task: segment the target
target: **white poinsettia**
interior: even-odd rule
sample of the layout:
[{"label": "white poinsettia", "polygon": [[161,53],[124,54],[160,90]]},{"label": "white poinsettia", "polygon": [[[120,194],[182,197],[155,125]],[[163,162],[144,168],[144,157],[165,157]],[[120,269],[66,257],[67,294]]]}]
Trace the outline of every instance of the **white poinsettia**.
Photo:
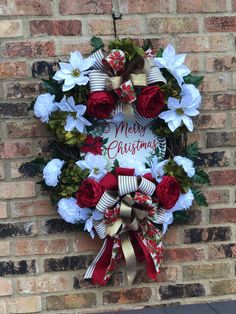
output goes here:
[{"label": "white poinsettia", "polygon": [[53,186],[55,187],[58,183],[58,177],[60,176],[61,172],[61,168],[63,167],[64,163],[64,161],[59,159],[53,159],[47,163],[43,170],[43,177],[45,181],[45,183],[49,186]]},{"label": "white poinsettia", "polygon": [[180,95],[183,97],[188,97],[191,103],[196,109],[199,108],[201,101],[201,96],[199,90],[192,84],[184,84],[183,83],[182,88]]},{"label": "white poinsettia", "polygon": [[91,209],[85,208],[81,208],[77,205],[77,201],[75,198],[71,197],[69,198],[62,198],[58,203],[58,212],[62,219],[69,223],[74,224],[78,222],[79,221],[85,221],[88,219],[91,214]]},{"label": "white poinsettia", "polygon": [[106,168],[107,164],[107,159],[104,157],[100,155],[95,155],[91,153],[87,153],[84,160],[77,161],[76,163],[80,168],[85,169],[89,169],[90,171],[90,173],[88,177],[93,179],[97,181],[98,182],[104,177],[107,172]]},{"label": "white poinsettia", "polygon": [[147,169],[144,163],[140,161],[131,160],[127,160],[125,161],[120,161],[120,166],[126,168],[134,169],[134,175],[137,176],[143,176],[145,174],[150,173],[150,169]]},{"label": "white poinsettia", "polygon": [[57,108],[55,101],[54,103],[55,96],[48,93],[46,93],[38,96],[34,105],[34,115],[39,118],[43,123],[45,122],[47,123],[52,112],[56,110]]},{"label": "white poinsettia", "polygon": [[158,157],[156,156],[154,156],[151,161],[150,163],[152,176],[153,176],[158,183],[162,180],[162,178],[164,175],[165,174],[164,167],[168,162],[168,160],[166,160],[159,162]]},{"label": "white poinsettia", "polygon": [[91,58],[86,58],[84,59],[79,51],[75,51],[77,52],[71,52],[70,54],[70,58],[69,63],[61,62],[59,63],[60,67],[60,71],[59,69],[55,74],[53,78],[59,82],[64,81],[64,83],[62,88],[63,92],[71,90],[75,85],[85,85],[88,83],[89,79],[86,75],[86,70],[87,70],[91,67],[92,67],[96,60],[90,57]]},{"label": "white poinsettia", "polygon": [[176,54],[174,47],[170,44],[165,48],[163,52],[162,57],[160,57],[154,58],[154,63],[157,67],[161,68],[165,68],[175,77],[179,84],[181,86],[184,81],[182,78],[190,73],[190,69],[184,64],[183,64],[185,60],[186,54]]},{"label": "white poinsettia", "polygon": [[76,112],[76,117],[73,117],[70,113],[67,117],[65,127],[64,126],[65,131],[71,131],[75,128],[81,133],[85,132],[85,127],[87,126],[91,126],[91,123],[85,118],[83,116],[86,111],[87,107],[86,106],[81,104],[75,106],[75,102],[73,97],[66,98],[64,97],[59,104],[58,102],[56,107],[62,111],[69,112]]},{"label": "white poinsettia", "polygon": [[196,102],[187,95],[188,96],[183,96],[180,100],[175,98],[171,97],[168,98],[167,106],[169,110],[163,112],[158,116],[162,119],[167,123],[169,128],[173,132],[179,127],[180,127],[182,123],[186,126],[189,131],[193,131],[193,123],[191,118],[189,117],[196,116],[200,113],[199,112],[196,108],[200,107],[199,106],[198,102]]},{"label": "white poinsettia", "polygon": [[180,156],[176,156],[175,155],[174,160],[178,165],[183,167],[184,171],[187,173],[188,177],[193,177],[195,174],[195,169],[193,163],[193,161],[185,157]]},{"label": "white poinsettia", "polygon": [[94,238],[95,236],[95,234],[93,230],[94,220],[100,220],[104,218],[104,213],[101,212],[95,209],[96,210],[93,210],[92,214],[89,219],[87,219],[84,227],[84,231],[88,231],[89,232],[91,237]]}]

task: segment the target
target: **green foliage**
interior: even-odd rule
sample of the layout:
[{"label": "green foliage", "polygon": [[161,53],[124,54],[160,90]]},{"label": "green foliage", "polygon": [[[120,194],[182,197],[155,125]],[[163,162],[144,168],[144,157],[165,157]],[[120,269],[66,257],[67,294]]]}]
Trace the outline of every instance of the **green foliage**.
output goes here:
[{"label": "green foliage", "polygon": [[183,224],[187,222],[188,220],[188,215],[187,211],[177,211],[173,213],[174,221],[174,223],[179,224]]},{"label": "green foliage", "polygon": [[43,158],[39,157],[29,162],[24,163],[20,166],[19,171],[21,173],[26,176],[33,177],[39,175],[41,172],[42,174],[43,169],[47,163],[49,161],[47,161]]},{"label": "green foliage", "polygon": [[162,57],[162,55],[164,50],[165,49],[161,48],[157,51],[156,57]]},{"label": "green foliage", "polygon": [[199,85],[203,82],[204,76],[198,76],[192,75],[190,72],[190,74],[184,77],[184,82],[187,84],[192,84],[196,87],[201,86]]},{"label": "green foliage", "polygon": [[63,97],[62,86],[62,85],[63,84],[59,83],[50,76],[49,75],[49,79],[42,79],[45,90],[49,93],[53,95],[55,95],[55,100],[58,102],[60,102]]},{"label": "green foliage", "polygon": [[192,178],[193,182],[200,184],[206,184],[210,185],[210,180],[208,175],[203,169],[199,169],[197,168],[195,172],[195,174]]},{"label": "green foliage", "polygon": [[197,158],[199,150],[198,149],[198,143],[196,142],[194,142],[190,144],[186,147],[185,155],[186,157],[192,160],[195,160]]},{"label": "green foliage", "polygon": [[90,43],[93,48],[93,52],[92,50],[93,53],[104,47],[104,44],[101,38],[93,36],[90,40]]},{"label": "green foliage", "polygon": [[135,58],[135,56],[139,55],[142,56],[144,55],[144,51],[143,48],[139,47],[133,40],[129,38],[124,38],[126,39],[116,39],[110,43],[108,47],[110,50],[114,49],[118,49],[122,50],[125,54],[127,60],[130,61]]},{"label": "green foliage", "polygon": [[200,206],[208,206],[205,195],[204,196],[203,192],[195,188],[193,188],[191,189],[195,199],[196,203]]}]

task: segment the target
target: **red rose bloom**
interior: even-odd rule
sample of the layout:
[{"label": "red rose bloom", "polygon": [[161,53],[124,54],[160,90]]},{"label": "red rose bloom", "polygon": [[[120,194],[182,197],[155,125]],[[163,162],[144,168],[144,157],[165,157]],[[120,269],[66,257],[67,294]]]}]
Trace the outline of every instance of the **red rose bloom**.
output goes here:
[{"label": "red rose bloom", "polygon": [[88,100],[88,112],[90,116],[95,117],[101,119],[107,119],[110,117],[111,113],[115,108],[115,100],[111,94],[112,93],[100,91],[102,92],[93,92],[90,96]]},{"label": "red rose bloom", "polygon": [[103,193],[103,189],[101,187],[97,182],[92,179],[87,178],[89,179],[84,180],[82,184],[80,186],[76,194],[77,203],[80,207],[85,208],[89,207],[87,208],[95,207],[100,199]]},{"label": "red rose bloom", "polygon": [[88,135],[85,140],[84,143],[84,144],[80,149],[81,152],[85,153],[89,152],[94,154],[95,155],[101,155],[102,153],[102,148],[101,148],[103,144],[102,137],[96,137],[94,138],[90,135]]},{"label": "red rose bloom", "polygon": [[146,118],[154,118],[160,114],[164,107],[164,95],[158,86],[148,86],[143,89],[141,93],[138,97],[137,105],[136,109],[140,115]]},{"label": "red rose bloom", "polygon": [[160,203],[165,209],[169,209],[173,207],[176,203],[180,195],[180,185],[176,178],[172,176],[164,176],[161,181],[157,186],[156,191],[157,198],[158,198]]}]

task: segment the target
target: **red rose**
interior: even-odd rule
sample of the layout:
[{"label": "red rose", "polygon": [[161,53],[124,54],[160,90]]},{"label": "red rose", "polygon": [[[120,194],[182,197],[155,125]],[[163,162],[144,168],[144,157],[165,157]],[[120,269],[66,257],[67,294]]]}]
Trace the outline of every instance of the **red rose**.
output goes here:
[{"label": "red rose", "polygon": [[85,140],[84,143],[84,144],[80,149],[81,152],[85,153],[89,152],[94,154],[97,155],[101,155],[102,153],[102,148],[103,142],[102,137],[96,137],[94,138],[90,135],[88,135]]},{"label": "red rose", "polygon": [[101,119],[107,119],[110,117],[111,113],[115,108],[115,100],[111,94],[112,93],[100,91],[102,92],[93,92],[90,96],[88,100],[88,112],[90,116],[95,117]]},{"label": "red rose", "polygon": [[95,207],[100,199],[103,193],[103,191],[101,187],[97,182],[92,179],[89,179],[89,178],[83,181],[83,182],[80,186],[76,194],[77,203],[80,207],[85,208],[89,207],[87,208]]},{"label": "red rose", "polygon": [[157,198],[158,198],[160,203],[165,209],[169,209],[173,207],[176,203],[180,195],[180,185],[176,178],[172,176],[164,176],[161,181],[157,186],[156,191]]},{"label": "red rose", "polygon": [[143,89],[141,93],[138,97],[137,105],[136,109],[140,115],[146,118],[154,118],[160,114],[164,107],[164,95],[158,86],[148,86]]}]

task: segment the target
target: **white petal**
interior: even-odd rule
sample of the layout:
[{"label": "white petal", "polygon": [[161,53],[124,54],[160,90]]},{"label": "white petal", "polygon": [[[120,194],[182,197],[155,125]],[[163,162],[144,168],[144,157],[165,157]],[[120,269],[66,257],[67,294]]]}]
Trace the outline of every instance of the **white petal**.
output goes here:
[{"label": "white petal", "polygon": [[73,69],[71,65],[71,64],[63,62],[59,62],[59,64],[60,68],[63,73],[71,73]]},{"label": "white petal", "polygon": [[78,85],[86,85],[88,83],[89,79],[88,77],[83,75],[82,73],[80,76],[75,78],[75,83]]},{"label": "white petal", "polygon": [[185,60],[186,54],[179,54],[175,56],[174,62],[174,66],[177,67],[183,64]]},{"label": "white petal", "polygon": [[72,83],[74,84],[68,85],[63,84],[62,89],[63,93],[64,92],[68,91],[74,88],[75,84],[76,83]]},{"label": "white petal", "polygon": [[186,76],[187,75],[191,72],[189,68],[185,65],[184,64],[175,68],[177,73],[182,77]]},{"label": "white petal", "polygon": [[168,122],[176,118],[176,111],[174,110],[167,110],[169,111],[162,112],[159,116],[160,118],[165,120],[165,122]]},{"label": "white petal", "polygon": [[187,117],[189,116],[184,115],[180,116],[182,117],[183,123],[184,123],[188,130],[192,132],[193,130],[193,123],[191,119],[192,118]]},{"label": "white petal", "polygon": [[80,63],[79,67],[80,71],[84,71],[88,69],[93,66],[96,61],[96,59],[92,58],[87,58],[85,59]]},{"label": "white petal", "polygon": [[86,112],[87,108],[85,105],[77,105],[76,107],[77,115],[82,115]]},{"label": "white petal", "polygon": [[193,108],[187,108],[185,109],[184,110],[184,114],[190,116],[196,116],[200,113],[199,112],[197,109]]},{"label": "white petal", "polygon": [[71,52],[70,55],[70,61],[69,61],[73,68],[73,69],[77,69],[79,68],[79,64],[83,61],[83,58],[80,52],[78,51],[74,52]]},{"label": "white petal", "polygon": [[72,131],[76,126],[76,122],[77,122],[75,118],[74,120],[74,117],[70,115],[68,115],[66,121],[66,123],[64,127],[65,131]]},{"label": "white petal", "polygon": [[169,109],[174,110],[181,108],[180,100],[172,97],[169,97],[168,100],[167,105]]},{"label": "white petal", "polygon": [[75,82],[74,77],[71,75],[66,75],[64,78],[64,85],[69,85],[67,86],[74,84]]},{"label": "white petal", "polygon": [[169,122],[168,121],[168,126],[173,133],[181,124],[181,119],[180,117],[176,117],[176,119],[172,120]]},{"label": "white petal", "polygon": [[64,76],[65,77],[62,71],[60,70],[59,70],[54,74],[53,79],[59,81],[64,80]]},{"label": "white petal", "polygon": [[165,49],[163,52],[162,57],[167,60],[169,61],[173,61],[173,60],[175,57],[175,50],[174,48],[170,43]]},{"label": "white petal", "polygon": [[160,58],[154,58],[154,64],[159,68],[166,68],[167,66],[167,65],[166,61],[162,58],[158,57]]}]

